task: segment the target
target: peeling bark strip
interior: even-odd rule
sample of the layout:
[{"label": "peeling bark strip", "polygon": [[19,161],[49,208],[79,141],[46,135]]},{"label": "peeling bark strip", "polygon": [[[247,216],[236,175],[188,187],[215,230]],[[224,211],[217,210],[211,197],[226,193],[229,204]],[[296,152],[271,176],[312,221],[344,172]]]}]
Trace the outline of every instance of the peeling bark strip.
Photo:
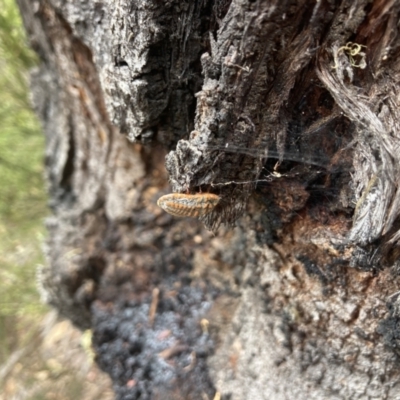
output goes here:
[{"label": "peeling bark strip", "polygon": [[[400,1],[382,0],[287,0],[185,0],[135,0],[99,1],[18,0],[31,41],[43,61],[33,78],[33,98],[47,137],[46,161],[53,215],[48,221],[47,265],[39,275],[43,297],[80,328],[91,328],[98,364],[111,375],[118,400],[180,400],[184,399],[277,400],[400,399],[399,207],[399,101]],[[222,222],[237,225],[236,230],[222,228],[213,236],[197,220],[173,218],[156,206],[159,198],[176,214],[197,215],[213,230]],[[136,142],[152,142],[152,148],[129,143],[120,131]],[[174,194],[168,186],[163,157],[170,150],[166,162]]]},{"label": "peeling bark strip", "polygon": [[[187,140],[180,140],[176,149],[167,156],[166,164],[173,190],[177,192],[194,191],[200,188],[211,188],[215,182],[257,181],[269,151],[278,152],[282,161],[292,154],[304,154],[307,147],[307,153],[335,162],[335,168],[355,170],[349,183],[355,190],[356,213],[350,239],[356,243],[365,245],[385,234],[392,243],[397,243],[400,238],[400,231],[393,225],[400,213],[400,146],[398,89],[399,77],[395,65],[398,61],[393,25],[399,16],[398,2],[376,2],[367,16],[368,1],[319,2],[299,1],[294,3],[263,1],[249,2],[233,1],[227,14],[216,32],[210,34],[210,52],[202,55],[204,81],[202,91],[197,94],[197,104],[195,129]],[[215,228],[222,222],[233,224],[241,213],[249,196],[255,185],[249,184],[238,189],[235,185],[220,187],[218,193],[225,205],[224,212],[217,210],[210,219],[209,227]],[[345,53],[338,54],[340,48],[351,38],[357,37],[356,41],[368,54],[368,64],[362,72]],[[232,148],[246,149],[250,148],[263,149],[264,157],[224,151]],[[332,125],[325,122],[333,119],[351,122],[343,125],[342,131],[332,135]],[[347,9],[352,20],[343,20],[343,9]],[[390,76],[382,72],[383,67],[394,71]],[[299,25],[307,20],[307,28],[299,31]],[[318,107],[308,108],[311,101],[318,103]],[[370,34],[379,30],[382,38]],[[310,126],[320,126],[310,133]],[[333,69],[337,56],[340,63]],[[347,199],[343,203],[351,203],[353,199]],[[321,88],[321,82],[329,92]],[[293,129],[296,123],[301,128]]]},{"label": "peeling bark strip", "polygon": [[[264,166],[264,158],[238,153],[227,153],[220,148],[254,148],[263,149],[267,158],[269,150],[278,152],[281,160],[285,159],[285,153],[304,154],[304,149],[311,146],[310,152],[330,160],[350,142],[351,136],[341,138],[341,144],[337,144],[337,137],[330,134],[329,124],[324,126],[324,121],[335,113],[329,94],[318,86],[315,74],[316,51],[324,39],[322,27],[331,26],[334,22],[336,6],[321,2],[301,1],[294,3],[265,1],[249,2],[233,1],[217,32],[210,35],[211,52],[202,56],[204,80],[202,91],[198,94],[195,129],[188,140],[180,140],[176,150],[168,155],[166,165],[174,191],[181,192],[209,186],[216,182],[243,181],[255,181]],[[239,190],[233,185],[222,188],[219,194],[225,202],[224,212],[215,213],[209,226],[214,228],[222,222],[233,224],[242,211],[254,185],[250,184]],[[302,135],[311,125],[318,125],[319,121],[322,128],[310,135]],[[322,107],[311,110],[306,105],[309,98],[319,102]],[[307,30],[297,31],[303,21],[307,21]]]}]

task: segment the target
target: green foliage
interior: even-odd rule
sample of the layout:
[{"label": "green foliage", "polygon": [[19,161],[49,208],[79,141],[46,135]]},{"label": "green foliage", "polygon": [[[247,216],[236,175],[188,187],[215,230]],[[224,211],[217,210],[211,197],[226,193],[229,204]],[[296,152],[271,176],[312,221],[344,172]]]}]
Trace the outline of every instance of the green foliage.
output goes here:
[{"label": "green foliage", "polygon": [[0,0],[0,141],[0,216],[1,222],[23,223],[23,221],[34,220],[43,215],[44,207],[43,208],[44,196],[42,174],[42,159],[43,139],[38,122],[31,110],[28,94],[28,70],[35,64],[35,58],[33,52],[27,48],[19,14],[14,2],[10,0]]},{"label": "green foliage", "polygon": [[43,182],[43,156],[44,140],[39,124],[30,107],[28,83],[29,68],[34,67],[36,60],[34,53],[27,48],[25,36],[18,10],[13,0],[0,0],[0,290],[1,294],[0,305],[0,327],[5,319],[35,313],[42,309],[35,286],[35,269],[37,264],[42,262],[41,243],[44,232],[43,219],[46,214],[46,197]]}]

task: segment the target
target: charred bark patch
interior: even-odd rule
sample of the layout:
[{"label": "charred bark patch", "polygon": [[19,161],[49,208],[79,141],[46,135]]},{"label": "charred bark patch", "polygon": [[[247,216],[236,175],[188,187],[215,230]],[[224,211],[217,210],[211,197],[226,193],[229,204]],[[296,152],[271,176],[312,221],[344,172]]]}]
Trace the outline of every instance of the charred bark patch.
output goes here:
[{"label": "charred bark patch", "polygon": [[[33,88],[36,107],[44,122],[53,217],[49,219],[48,266],[41,271],[42,296],[79,327],[93,329],[98,363],[112,376],[118,397],[155,399],[214,398],[244,399],[399,398],[399,372],[395,357],[398,345],[397,307],[386,300],[398,290],[399,189],[398,40],[396,28],[400,9],[396,2],[358,0],[326,1],[126,1],[92,3],[39,1],[36,9],[26,0],[19,0],[29,32],[44,62],[35,75]],[[187,200],[185,208],[205,199],[208,213],[198,213],[212,233],[206,231],[198,220],[175,219],[157,207],[157,199],[172,192]],[[151,147],[128,143],[122,132],[135,142],[151,142]]]}]

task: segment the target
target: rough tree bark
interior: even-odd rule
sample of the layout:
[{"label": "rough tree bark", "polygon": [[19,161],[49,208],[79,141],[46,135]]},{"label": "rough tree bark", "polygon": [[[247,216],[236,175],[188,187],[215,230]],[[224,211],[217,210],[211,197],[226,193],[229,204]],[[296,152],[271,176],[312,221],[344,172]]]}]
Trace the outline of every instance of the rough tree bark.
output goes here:
[{"label": "rough tree bark", "polygon": [[[98,364],[111,375],[118,399],[400,399],[400,322],[398,246],[400,237],[400,148],[399,33],[400,1],[392,0],[279,0],[135,0],[83,2],[75,0],[18,0],[30,40],[43,61],[32,77],[33,100],[47,136],[46,161],[53,216],[49,219],[48,266],[39,275],[45,299],[81,328],[91,328]],[[155,205],[159,196],[172,191],[186,193],[213,192],[222,198],[214,210],[201,221],[171,218]]]}]

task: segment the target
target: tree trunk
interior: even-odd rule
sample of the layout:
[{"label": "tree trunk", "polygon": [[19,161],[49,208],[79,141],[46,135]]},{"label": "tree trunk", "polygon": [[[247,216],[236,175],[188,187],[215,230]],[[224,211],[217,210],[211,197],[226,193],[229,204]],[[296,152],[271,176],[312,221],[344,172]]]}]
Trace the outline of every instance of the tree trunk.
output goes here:
[{"label": "tree trunk", "polygon": [[[400,105],[399,34],[400,0],[279,1],[267,0],[126,1],[66,2],[56,0],[18,1],[30,39],[42,61],[32,80],[33,99],[47,137],[46,164],[53,215],[48,221],[48,267],[40,272],[43,297],[80,328],[91,328],[98,364],[112,376],[117,399],[400,399],[400,319],[398,246],[400,238]],[[170,216],[155,205],[159,197],[170,192],[184,193],[184,206],[171,202],[184,214],[196,213],[195,206],[207,204],[209,213],[199,211],[201,221]],[[209,204],[210,192],[218,196],[218,205]]]}]

